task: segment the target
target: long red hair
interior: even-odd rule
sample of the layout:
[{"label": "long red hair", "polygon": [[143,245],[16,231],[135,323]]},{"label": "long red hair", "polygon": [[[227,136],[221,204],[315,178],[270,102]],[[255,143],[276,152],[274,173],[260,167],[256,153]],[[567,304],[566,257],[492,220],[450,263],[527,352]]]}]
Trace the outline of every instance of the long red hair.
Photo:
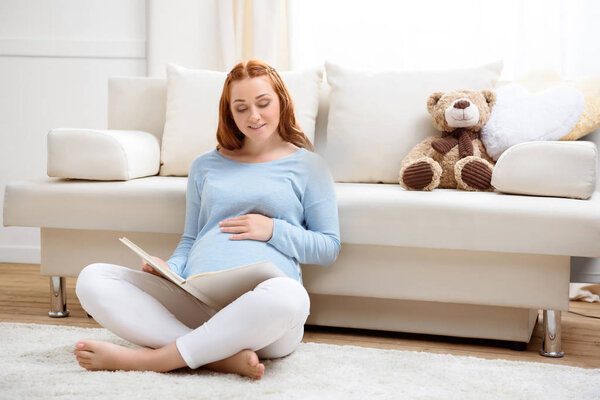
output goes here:
[{"label": "long red hair", "polygon": [[256,60],[249,60],[237,64],[229,73],[225,81],[219,105],[219,119],[217,131],[217,139],[219,146],[228,150],[241,149],[245,136],[238,128],[234,121],[230,105],[231,99],[231,86],[233,82],[249,78],[261,76],[268,76],[272,86],[279,99],[280,109],[280,117],[278,130],[282,139],[299,147],[313,151],[313,145],[296,122],[293,100],[285,84],[276,70],[264,62]]}]

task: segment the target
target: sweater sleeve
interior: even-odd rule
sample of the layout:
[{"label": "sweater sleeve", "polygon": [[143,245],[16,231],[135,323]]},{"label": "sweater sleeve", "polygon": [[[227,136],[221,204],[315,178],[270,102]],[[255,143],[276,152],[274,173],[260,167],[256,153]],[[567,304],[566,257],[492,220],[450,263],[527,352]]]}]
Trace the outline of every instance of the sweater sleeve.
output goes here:
[{"label": "sweater sleeve", "polygon": [[181,276],[187,262],[188,256],[198,234],[199,229],[198,224],[200,208],[200,196],[199,189],[197,185],[198,173],[198,169],[194,162],[190,169],[190,173],[188,177],[186,193],[186,206],[184,232],[177,247],[170,258],[166,261],[172,271]]},{"label": "sweater sleeve", "polygon": [[326,265],[332,264],[336,259],[340,249],[339,225],[337,204],[333,179],[325,162],[319,156],[309,170],[305,189],[302,200],[304,211],[304,227],[294,225],[282,219],[273,218],[274,222],[272,238],[267,242],[286,255],[295,259],[300,263]]}]

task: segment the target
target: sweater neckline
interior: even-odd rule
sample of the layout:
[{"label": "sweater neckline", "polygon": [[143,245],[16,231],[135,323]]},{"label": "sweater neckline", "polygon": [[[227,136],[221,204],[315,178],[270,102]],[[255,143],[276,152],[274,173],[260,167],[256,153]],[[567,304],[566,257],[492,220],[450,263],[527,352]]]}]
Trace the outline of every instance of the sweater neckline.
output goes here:
[{"label": "sweater neckline", "polygon": [[298,156],[301,151],[305,150],[304,148],[300,148],[290,155],[277,159],[265,162],[251,163],[234,160],[220,153],[216,147],[213,151],[215,153],[220,157],[230,162],[238,164],[248,165],[252,166],[253,165],[269,165],[277,163],[286,161],[294,158]]}]

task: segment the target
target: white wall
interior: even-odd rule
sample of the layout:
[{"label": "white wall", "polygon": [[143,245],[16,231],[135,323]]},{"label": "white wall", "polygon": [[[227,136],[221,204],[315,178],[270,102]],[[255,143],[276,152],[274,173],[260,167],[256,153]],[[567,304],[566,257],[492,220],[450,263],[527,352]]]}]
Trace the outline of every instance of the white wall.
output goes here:
[{"label": "white wall", "polygon": [[[62,127],[107,128],[107,78],[113,76],[146,76],[146,9],[145,0],[0,0],[0,210],[3,206],[4,189],[7,182],[46,176],[46,134],[51,128]],[[0,262],[40,263],[39,228],[4,227],[0,223]]]}]

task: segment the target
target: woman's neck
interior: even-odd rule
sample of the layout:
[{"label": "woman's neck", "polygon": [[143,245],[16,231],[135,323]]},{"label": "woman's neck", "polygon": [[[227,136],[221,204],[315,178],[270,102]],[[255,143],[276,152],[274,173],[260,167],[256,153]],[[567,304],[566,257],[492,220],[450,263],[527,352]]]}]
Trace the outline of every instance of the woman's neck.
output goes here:
[{"label": "woman's neck", "polygon": [[273,135],[270,141],[260,143],[254,142],[246,137],[242,146],[238,151],[239,154],[242,154],[248,157],[254,157],[259,158],[265,155],[270,154],[281,151],[283,149],[287,148],[290,143],[285,141],[278,135]]},{"label": "woman's neck", "polygon": [[222,148],[218,151],[230,158],[240,161],[247,162],[262,162],[275,160],[295,153],[298,149],[298,147],[291,143],[283,140],[280,136],[277,140],[270,140],[269,142],[261,143],[252,142],[252,141],[246,138],[241,149],[229,150]]}]

